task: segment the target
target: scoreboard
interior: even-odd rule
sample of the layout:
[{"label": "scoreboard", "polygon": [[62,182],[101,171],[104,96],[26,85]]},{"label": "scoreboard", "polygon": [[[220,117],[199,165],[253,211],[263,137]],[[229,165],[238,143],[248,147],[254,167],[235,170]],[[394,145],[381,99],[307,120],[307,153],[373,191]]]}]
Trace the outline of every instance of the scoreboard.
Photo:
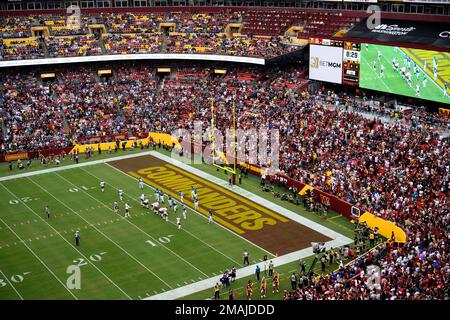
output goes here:
[{"label": "scoreboard", "polygon": [[343,41],[341,40],[326,39],[320,38],[309,38],[309,43],[312,44],[327,46],[340,47],[344,46],[343,45]]},{"label": "scoreboard", "polygon": [[343,62],[343,76],[342,83],[345,84],[359,86],[360,64],[360,47],[361,49],[360,43],[351,42],[347,41],[344,41]]}]

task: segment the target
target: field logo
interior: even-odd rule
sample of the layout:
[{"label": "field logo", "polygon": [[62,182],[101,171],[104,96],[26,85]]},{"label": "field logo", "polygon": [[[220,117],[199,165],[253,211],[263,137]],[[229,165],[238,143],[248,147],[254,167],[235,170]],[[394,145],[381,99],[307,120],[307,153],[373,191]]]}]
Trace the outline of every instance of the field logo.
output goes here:
[{"label": "field logo", "polygon": [[66,20],[66,26],[71,29],[80,29],[81,27],[81,11],[79,6],[75,5],[70,5],[66,10],[67,17]]},{"label": "field logo", "polygon": [[381,23],[381,9],[379,6],[375,5],[371,5],[367,8],[366,12],[370,14],[371,15],[367,18],[366,25],[369,30],[372,30],[378,27]]},{"label": "field logo", "polygon": [[71,275],[67,278],[66,285],[69,290],[80,289],[81,289],[81,270],[79,266],[75,265],[71,265],[67,267],[66,273]]}]

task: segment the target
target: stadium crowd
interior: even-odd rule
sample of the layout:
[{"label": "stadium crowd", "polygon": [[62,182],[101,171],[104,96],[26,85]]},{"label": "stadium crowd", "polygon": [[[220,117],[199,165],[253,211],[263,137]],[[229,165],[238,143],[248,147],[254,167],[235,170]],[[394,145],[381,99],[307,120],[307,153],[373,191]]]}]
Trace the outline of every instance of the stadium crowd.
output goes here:
[{"label": "stadium crowd", "polygon": [[[136,135],[151,131],[170,132],[179,128],[193,129],[194,120],[203,120],[205,130],[210,124],[210,102],[213,98],[217,106],[216,121],[220,131],[230,126],[230,105],[232,100],[237,102],[239,128],[276,128],[280,130],[280,171],[297,180],[338,196],[364,211],[369,211],[402,227],[408,235],[407,244],[399,244],[393,239],[348,266],[340,265],[339,270],[326,275],[313,275],[294,291],[286,294],[285,299],[439,299],[448,298],[449,259],[450,140],[441,138],[429,123],[429,113],[415,113],[415,126],[409,126],[403,123],[387,123],[367,118],[353,111],[364,106],[353,98],[326,91],[311,93],[299,90],[302,84],[303,73],[294,69],[260,70],[249,67],[232,69],[227,75],[204,74],[203,68],[184,68],[163,79],[158,78],[151,66],[131,63],[121,65],[110,78],[101,81],[91,67],[74,67],[61,70],[57,81],[49,87],[37,80],[33,73],[11,72],[2,75],[3,93],[0,99],[3,121],[7,134],[2,136],[0,153],[71,145],[71,140],[85,141],[93,137],[109,139],[112,134],[125,133]],[[367,267],[373,263],[381,269],[380,285],[369,285]],[[181,79],[180,74],[187,71],[191,76]],[[334,109],[337,100],[342,101],[339,109]]]},{"label": "stadium crowd", "polygon": [[[256,13],[224,10],[220,12],[210,13],[200,12],[157,12],[144,14],[104,12],[96,14],[82,14],[79,20],[70,15],[66,16],[62,15],[16,16],[18,17],[0,16],[0,60],[24,59],[83,56],[87,55],[137,53],[201,53],[235,55],[255,57],[271,57],[288,53],[299,48],[283,33],[293,24],[304,25],[302,32],[289,35],[294,37],[301,34],[300,38],[305,39],[315,34],[332,35],[341,28],[348,29],[356,20],[339,16],[299,13],[295,19],[292,13],[282,12],[276,14],[270,11]],[[49,28],[43,44],[34,39],[31,27]],[[92,35],[89,26],[95,26],[96,30],[105,28],[100,34]],[[256,21],[254,17],[264,18],[271,22],[266,25]],[[227,26],[234,23],[242,28],[228,30]],[[320,22],[320,28],[311,28],[312,24]]]}]

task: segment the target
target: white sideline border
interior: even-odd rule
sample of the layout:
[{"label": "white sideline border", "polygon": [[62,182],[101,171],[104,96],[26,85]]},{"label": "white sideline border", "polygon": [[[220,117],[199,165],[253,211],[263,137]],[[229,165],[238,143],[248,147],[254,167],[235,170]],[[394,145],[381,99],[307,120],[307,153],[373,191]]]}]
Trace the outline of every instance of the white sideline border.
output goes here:
[{"label": "white sideline border", "polygon": [[37,175],[50,173],[68,170],[80,167],[84,167],[94,165],[101,164],[114,161],[138,157],[146,155],[150,155],[150,151],[146,151],[133,154],[119,156],[106,159],[96,160],[78,163],[78,164],[75,163],[71,165],[66,165],[59,167],[54,167],[46,169],[38,170],[11,175],[10,176],[0,177],[0,182],[5,181],[28,177]]},{"label": "white sideline border", "polygon": [[[156,151],[145,151],[138,153],[114,157],[110,158],[51,168],[18,174],[10,176],[0,177],[0,182],[44,174],[84,167],[116,161],[150,155],[177,166],[202,178],[241,195],[274,211],[281,215],[286,217],[320,233],[330,238],[335,239],[324,243],[327,250],[331,247],[335,248],[349,244],[353,242],[350,238],[308,219],[237,186],[230,187],[227,182],[177,160],[161,154]],[[145,300],[169,300],[178,299],[191,294],[211,288],[218,282],[220,275],[203,280],[142,299]],[[299,260],[313,255],[312,247],[309,247],[272,259],[275,266],[279,266]],[[254,264],[237,270],[237,279],[243,278],[253,274],[257,264]]]}]

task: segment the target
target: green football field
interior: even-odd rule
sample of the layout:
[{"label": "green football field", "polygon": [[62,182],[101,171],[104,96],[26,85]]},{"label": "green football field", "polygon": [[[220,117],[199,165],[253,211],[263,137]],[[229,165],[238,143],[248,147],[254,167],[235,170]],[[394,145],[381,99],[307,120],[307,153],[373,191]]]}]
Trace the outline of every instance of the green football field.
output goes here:
[{"label": "green football field", "polygon": [[[242,253],[245,248],[249,251],[252,263],[258,263],[267,252],[218,225],[208,225],[206,218],[188,208],[188,218],[181,230],[177,230],[173,215],[170,222],[166,222],[149,210],[141,208],[139,202],[140,191],[135,179],[105,164],[97,164],[89,166],[4,181],[0,182],[0,299],[141,299],[213,277],[219,278],[223,270],[242,266]],[[327,220],[307,212],[302,208],[274,198],[274,202],[307,217],[349,237],[352,236],[351,224],[344,218],[332,212]],[[124,189],[126,201],[132,206],[130,219],[125,219],[123,213],[124,202],[120,202],[121,215],[113,213],[113,202],[118,199],[118,188]],[[72,274],[67,270],[70,265],[77,265],[81,271],[81,288],[77,290],[68,290],[67,285]],[[263,196],[258,188],[259,178],[250,176],[244,179],[243,187]],[[226,179],[227,175],[216,171],[213,167],[202,164],[196,166],[210,174]],[[189,299],[207,299],[211,293],[209,289],[185,297]],[[281,274],[295,269],[295,262],[276,268]],[[154,200],[154,190],[145,185],[144,193],[149,195],[150,203]],[[81,246],[75,246],[75,230],[81,233]],[[106,182],[105,193],[101,192],[99,184],[101,178]],[[47,220],[44,209],[48,205],[52,216]],[[232,285],[237,291],[244,278]],[[280,299],[279,294],[269,294],[267,298]],[[282,288],[286,285],[281,281]]]},{"label": "green football field", "polygon": [[[176,227],[174,221],[166,222],[150,211],[140,208],[138,201],[140,193],[136,180],[102,164],[92,166],[1,182],[0,211],[0,242],[1,272],[0,299],[139,299],[217,275],[226,268],[240,267],[242,251],[246,247],[252,257],[264,257],[265,252],[217,225],[208,225],[205,218],[188,210],[188,220],[180,231]],[[132,218],[128,219],[113,213],[112,202],[118,198],[117,185],[124,189],[130,205]],[[68,290],[66,286],[68,265],[81,266],[81,290]],[[106,183],[106,191],[102,194],[97,177],[101,177]],[[81,245],[76,247],[74,235],[76,230],[80,230]],[[47,220],[44,209],[45,204],[51,209],[51,217]],[[148,188],[144,191],[153,196],[153,191]]]},{"label": "green football field", "polygon": [[[407,49],[396,47],[369,44],[366,50],[366,44],[361,44],[360,87],[417,98],[435,101],[445,103],[450,103],[450,89],[447,90],[448,95],[444,95],[443,87],[445,82],[450,82],[448,78],[449,68],[448,64],[449,57],[447,53],[443,53],[428,51],[429,54],[424,54],[425,50],[421,50]],[[412,76],[412,82],[411,87],[402,76],[399,71],[394,70],[393,65],[393,60],[395,56],[399,65],[399,69],[405,66]],[[437,78],[434,78],[433,69],[433,57],[437,56],[438,66]],[[411,59],[410,67],[408,70],[408,64],[404,65],[404,59],[406,53]],[[413,68],[415,62],[420,69],[419,78],[417,78]],[[384,66],[384,75],[381,77],[380,67],[382,63]],[[378,49],[381,53],[381,57],[378,60]],[[417,95],[417,84],[421,87]],[[423,65],[426,59],[426,69]],[[374,61],[376,61],[376,66],[374,69]]]}]

